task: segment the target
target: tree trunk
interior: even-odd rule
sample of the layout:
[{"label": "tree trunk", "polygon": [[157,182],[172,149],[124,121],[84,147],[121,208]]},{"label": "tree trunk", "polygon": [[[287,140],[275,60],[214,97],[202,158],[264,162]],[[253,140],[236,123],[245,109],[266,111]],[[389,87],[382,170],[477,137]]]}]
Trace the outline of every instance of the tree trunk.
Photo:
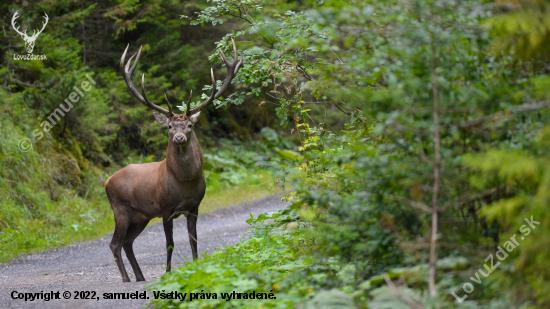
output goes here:
[{"label": "tree trunk", "polygon": [[433,185],[432,208],[432,217],[431,236],[429,260],[429,272],[428,276],[429,292],[430,297],[434,297],[437,296],[436,278],[437,250],[438,218],[438,209],[439,203],[438,198],[440,179],[440,167],[441,163],[440,142],[439,114],[438,103],[438,95],[436,65],[436,61],[435,44],[432,37],[431,51],[432,61],[432,78],[433,100],[433,111],[434,133],[434,152]]}]

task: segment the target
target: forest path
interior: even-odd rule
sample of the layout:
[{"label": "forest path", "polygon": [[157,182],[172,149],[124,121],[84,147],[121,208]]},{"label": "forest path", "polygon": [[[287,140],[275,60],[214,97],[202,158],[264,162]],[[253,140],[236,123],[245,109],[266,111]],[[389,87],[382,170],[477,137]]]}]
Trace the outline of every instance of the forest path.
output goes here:
[{"label": "forest path", "polygon": [[[164,274],[166,259],[165,238],[162,224],[155,224],[146,228],[134,242],[134,250],[136,257],[147,282],[136,282],[130,265],[123,252],[124,262],[132,282],[123,283],[109,246],[112,234],[107,235],[99,239],[23,256],[0,265],[0,308],[145,308],[149,300],[103,300],[103,293],[121,293],[143,291],[144,286],[155,281]],[[275,195],[219,210],[207,215],[199,215],[197,226],[199,255],[207,251],[211,252],[220,247],[236,244],[248,228],[246,221],[251,216],[284,208],[287,204]],[[182,218],[174,221],[174,233],[175,249],[172,261],[172,270],[192,259],[186,226],[186,219]],[[12,299],[13,290],[22,293],[60,291],[60,299],[26,301],[22,299]],[[74,300],[74,291],[95,291],[100,300]],[[67,291],[71,293],[70,299],[65,300],[62,294]],[[152,292],[146,295],[153,299]]]}]

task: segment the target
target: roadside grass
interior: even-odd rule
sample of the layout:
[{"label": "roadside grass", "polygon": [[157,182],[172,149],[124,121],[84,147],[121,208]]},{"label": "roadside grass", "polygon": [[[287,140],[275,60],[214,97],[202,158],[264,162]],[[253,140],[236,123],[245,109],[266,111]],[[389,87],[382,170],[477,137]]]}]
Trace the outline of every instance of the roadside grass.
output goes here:
[{"label": "roadside grass", "polygon": [[34,212],[24,205],[20,205],[16,200],[9,200],[1,205],[2,214],[11,214],[13,219],[8,222],[2,222],[4,226],[0,233],[0,262],[5,262],[22,254],[36,252],[74,243],[93,239],[101,236],[108,232],[114,224],[112,212],[103,191],[102,185],[97,184],[88,190],[88,195],[85,199],[73,190],[66,190],[60,197],[53,200],[49,198],[45,192],[26,192],[25,197],[31,197],[42,196],[40,202],[33,205],[38,208],[38,212]]}]

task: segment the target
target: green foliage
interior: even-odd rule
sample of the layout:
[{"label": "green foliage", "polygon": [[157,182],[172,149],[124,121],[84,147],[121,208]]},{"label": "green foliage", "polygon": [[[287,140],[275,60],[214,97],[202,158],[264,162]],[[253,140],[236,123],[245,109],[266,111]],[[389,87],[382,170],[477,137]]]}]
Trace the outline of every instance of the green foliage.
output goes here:
[{"label": "green foliage", "polygon": [[[462,286],[483,263],[488,254],[525,224],[524,219],[532,214],[537,221],[546,222],[544,210],[548,205],[547,136],[549,119],[548,106],[547,10],[545,1],[445,1],[427,0],[405,1],[320,1],[295,4],[294,8],[281,1],[260,6],[255,2],[218,0],[191,20],[196,24],[219,24],[224,18],[237,17],[246,27],[225,36],[217,45],[227,49],[229,38],[241,38],[249,46],[243,53],[247,65],[236,78],[244,84],[267,91],[266,104],[273,104],[281,125],[297,135],[299,156],[279,165],[278,177],[297,191],[288,196],[302,219],[315,228],[303,231],[316,242],[303,252],[313,261],[338,260],[351,276],[327,282],[324,289],[340,288],[353,296],[356,305],[377,308],[396,308],[404,306],[384,280],[384,273],[402,283],[398,289],[420,307],[453,307],[458,305],[451,292],[461,295]],[[479,283],[463,305],[467,307],[506,308],[527,305],[543,308],[548,305],[548,276],[543,268],[547,264],[545,228],[538,228],[503,264],[502,270]],[[334,130],[326,111],[330,108],[347,115],[346,123]],[[435,287],[429,287],[427,262],[430,256],[439,264]],[[273,145],[279,142],[279,137],[266,130],[262,133]],[[272,214],[250,219],[250,223],[280,217]],[[435,212],[439,218],[438,226],[431,224]]]},{"label": "green foliage", "polygon": [[[183,267],[165,275],[157,282],[148,286],[147,289],[156,290],[165,289],[169,286],[171,290],[187,293],[194,292],[218,293],[218,298],[209,300],[195,300],[191,302],[185,301],[185,306],[191,308],[216,308],[222,306],[230,308],[256,307],[277,308],[285,308],[301,299],[307,293],[308,287],[301,283],[297,283],[287,278],[293,272],[306,266],[303,260],[298,257],[291,247],[291,242],[303,240],[299,233],[278,237],[270,236],[265,233],[261,235],[257,234],[249,240],[209,255],[203,255],[200,261],[190,262]],[[254,300],[244,300],[234,299],[227,301],[221,298],[221,293],[230,293],[234,291],[240,293],[262,292],[267,293],[274,292],[276,299]],[[163,300],[155,300],[155,305],[165,308],[179,307],[179,301]]]},{"label": "green foliage", "polygon": [[[503,0],[498,3],[503,8],[515,8],[507,14],[501,14],[487,20],[486,24],[497,37],[494,42],[494,52],[511,51],[514,57],[525,61],[531,61],[540,58],[548,60],[548,48],[550,45],[550,25],[548,21],[550,17],[550,5],[547,1],[533,0],[511,1]],[[540,66],[534,66],[535,69]]]},{"label": "green foliage", "polygon": [[549,303],[548,293],[550,289],[547,280],[549,276],[547,269],[548,254],[544,247],[549,241],[548,232],[549,217],[547,213],[547,207],[550,202],[550,176],[549,163],[547,154],[549,150],[550,126],[547,126],[533,141],[535,145],[525,145],[526,150],[520,151],[510,146],[499,149],[494,149],[478,155],[465,158],[465,165],[478,172],[473,180],[475,185],[482,187],[488,187],[496,183],[505,188],[508,193],[506,197],[489,204],[482,210],[482,214],[486,216],[493,221],[497,220],[507,227],[503,237],[509,237],[527,224],[525,219],[534,220],[541,223],[521,242],[521,251],[513,252],[513,260],[505,264],[504,273],[500,274],[502,282],[513,283],[520,299],[529,300],[523,289],[528,289],[539,304]]},{"label": "green foliage", "polygon": [[[110,230],[113,224],[112,213],[105,198],[101,179],[105,176],[104,172],[94,166],[90,166],[81,151],[81,144],[68,134],[59,142],[47,139],[33,147],[38,147],[37,152],[31,151],[24,153],[18,148],[18,141],[25,136],[23,131],[8,113],[2,113],[0,120],[3,133],[0,137],[0,172],[3,176],[0,180],[0,198],[3,202],[0,206],[0,245],[2,249],[0,256],[2,262],[14,257],[21,253],[31,252],[98,237]],[[18,99],[0,94],[3,103],[0,108],[4,110],[8,108],[24,113],[28,113]]]},{"label": "green foliage", "polygon": [[[314,262],[303,255],[304,249],[312,245],[312,239],[304,235],[308,227],[292,221],[299,228],[291,228],[289,221],[297,217],[290,208],[272,214],[264,214],[251,220],[256,223],[264,222],[267,217],[277,218],[271,225],[255,224],[249,239],[235,246],[227,247],[210,255],[204,254],[199,261],[189,262],[182,267],[163,276],[156,282],[145,288],[154,291],[178,291],[184,293],[217,293],[217,299],[197,299],[189,302],[189,296],[183,303],[178,300],[159,299],[152,302],[160,308],[184,307],[189,308],[217,308],[221,307],[232,308],[290,308],[307,300],[316,291],[327,286],[332,281],[341,282],[341,265],[336,259]],[[251,300],[235,299],[228,300],[221,298],[221,293],[233,293],[274,293],[275,299]]]}]

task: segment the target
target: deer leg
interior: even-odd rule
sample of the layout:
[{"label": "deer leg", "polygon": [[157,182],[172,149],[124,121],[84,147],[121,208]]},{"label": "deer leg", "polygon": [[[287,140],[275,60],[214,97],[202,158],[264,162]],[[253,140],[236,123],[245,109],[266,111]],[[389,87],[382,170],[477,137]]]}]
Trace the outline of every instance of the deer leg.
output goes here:
[{"label": "deer leg", "polygon": [[149,222],[150,221],[146,219],[142,221],[132,221],[128,229],[123,245],[124,250],[133,270],[136,277],[136,281],[145,281],[145,279],[135,257],[133,250],[133,243],[137,236],[142,232]]},{"label": "deer leg", "polygon": [[197,209],[191,212],[187,215],[187,226],[189,237],[193,258],[194,261],[198,258],[197,249],[197,235],[196,226],[198,215],[198,207]]},{"label": "deer leg", "polygon": [[131,282],[125,269],[121,254],[121,251],[126,234],[129,227],[132,215],[130,210],[125,212],[117,213],[115,215],[115,231],[112,240],[110,244],[110,248],[112,251],[117,265],[121,274],[123,282]]},{"label": "deer leg", "polygon": [[171,269],[171,261],[172,253],[174,248],[173,233],[173,220],[169,218],[172,215],[168,214],[163,216],[163,225],[165,233],[166,240],[167,256],[167,263],[166,272],[169,272]]}]

